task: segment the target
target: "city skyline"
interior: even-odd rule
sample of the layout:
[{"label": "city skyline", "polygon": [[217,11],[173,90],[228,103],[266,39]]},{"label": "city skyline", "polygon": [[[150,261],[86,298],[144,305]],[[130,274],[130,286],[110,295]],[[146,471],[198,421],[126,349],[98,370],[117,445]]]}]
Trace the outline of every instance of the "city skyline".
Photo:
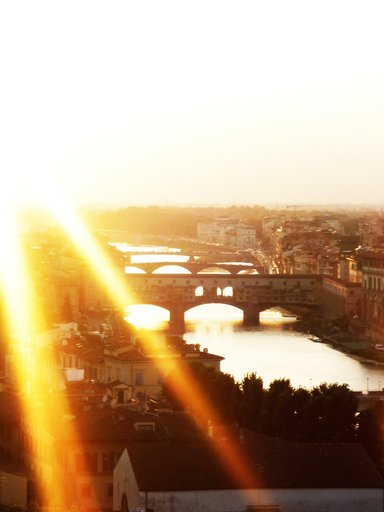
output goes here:
[{"label": "city skyline", "polygon": [[364,4],[342,1],[317,4],[300,1],[264,4],[251,2],[238,3],[213,1],[189,5],[177,2],[138,4],[68,3],[61,5],[44,2],[2,5],[3,68],[6,79],[3,85],[3,162],[7,183],[3,199],[25,204],[40,202],[53,186],[73,204],[120,206],[132,204],[382,204],[383,169],[384,69],[379,64],[384,40],[381,25],[384,8],[380,2]]}]

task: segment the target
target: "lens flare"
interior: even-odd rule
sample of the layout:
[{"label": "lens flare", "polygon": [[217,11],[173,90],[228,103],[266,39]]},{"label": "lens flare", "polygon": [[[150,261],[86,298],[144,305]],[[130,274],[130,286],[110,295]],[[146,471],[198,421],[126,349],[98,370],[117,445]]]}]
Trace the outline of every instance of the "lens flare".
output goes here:
[{"label": "lens flare", "polygon": [[[87,229],[69,206],[58,198],[51,205],[51,210],[64,228],[84,258],[92,267],[96,276],[103,284],[114,303],[121,311],[130,304],[135,304],[134,297],[127,287],[126,281],[122,281],[124,277],[124,268],[121,269],[121,275],[116,271],[94,242]],[[213,421],[220,425],[221,420],[215,411],[215,407],[205,399],[204,390],[200,389],[187,367],[178,365],[174,368],[177,373],[177,385],[175,391],[177,395],[188,407],[191,403],[195,413],[201,418],[204,430],[209,421]],[[246,458],[240,447],[234,441],[228,441],[224,446],[213,438],[212,443],[216,450],[224,467],[241,488],[254,488],[255,484],[254,477]],[[153,334],[146,338],[147,342],[146,350],[155,355],[161,346],[163,356],[166,349],[160,337]],[[170,369],[162,358],[152,357],[160,372],[165,373]]]},{"label": "lens flare", "polygon": [[[50,352],[41,350],[37,342],[38,333],[44,325],[44,320],[37,306],[38,302],[34,296],[34,287],[28,271],[28,263],[25,253],[22,249],[17,224],[12,213],[9,208],[3,207],[0,212],[0,225],[3,241],[2,250],[0,254],[0,270],[2,287],[1,291],[6,332],[13,365],[13,377],[22,401],[22,419],[29,437],[33,440],[30,447],[32,458],[28,463],[29,469],[39,476],[38,491],[45,506],[59,506],[64,504],[65,479],[63,474],[57,470],[51,462],[43,458],[39,452],[39,447],[43,439],[46,444],[51,439],[50,435],[57,436],[50,407],[48,403],[47,387],[42,377],[46,372],[46,368],[51,368],[53,372],[57,366]],[[58,406],[61,412],[65,410],[65,403],[61,402]],[[52,493],[53,484],[58,492]]]},{"label": "lens flare", "polygon": [[[21,398],[21,417],[26,439],[30,440],[26,449],[32,458],[26,461],[28,475],[36,475],[37,495],[42,505],[57,510],[64,510],[67,502],[66,489],[66,477],[56,452],[57,441],[62,438],[63,430],[62,418],[69,415],[69,406],[65,399],[56,394],[52,396],[49,391],[50,386],[54,387],[60,380],[59,370],[53,348],[41,343],[39,334],[46,326],[36,293],[36,287],[32,277],[33,270],[28,259],[27,251],[22,247],[19,226],[15,219],[15,212],[2,201],[0,212],[0,228],[3,241],[0,262],[1,289],[5,330],[11,356],[14,383]],[[72,424],[65,424],[66,433],[70,432],[71,437],[76,440],[77,436]]]},{"label": "lens flare", "polygon": [[115,307],[122,311],[129,305],[135,302],[133,294],[129,290],[127,283],[124,277],[124,264],[120,269],[116,269],[116,266],[102,249],[75,211],[70,205],[53,187],[49,193],[44,198],[45,203],[66,233],[79,252],[81,256],[92,271],[95,278],[104,289]]},{"label": "lens flare", "polygon": [[[48,368],[52,369],[51,378],[58,379],[57,374],[53,376],[57,367],[53,351],[36,345],[36,334],[44,325],[44,318],[39,309],[25,255],[19,241],[17,230],[9,208],[4,208],[0,213],[4,248],[0,257],[0,269],[2,281],[2,291],[8,329],[12,339],[11,346],[15,363],[15,371],[20,389],[24,390],[24,413],[30,428],[38,436],[50,431],[56,440],[61,439],[63,426],[59,419],[70,414],[68,404],[64,399],[57,398],[54,407],[47,397],[46,385],[42,377]],[[134,295],[129,289],[123,264],[120,269],[109,258],[65,199],[52,187],[48,192],[46,183],[44,202],[62,227],[95,277],[104,288],[114,307],[123,312],[128,306],[136,303]],[[187,365],[178,364],[174,368],[176,378],[175,393],[186,406],[191,407],[206,433],[209,423],[221,424],[221,420],[213,404],[207,400]],[[245,454],[238,443],[230,439],[224,445],[214,437],[210,440],[225,469],[239,488],[248,489],[253,488],[261,482],[256,482],[250,465]],[[44,505],[57,507],[62,511],[66,502],[66,474],[59,464],[47,464],[41,471],[41,491]],[[160,337],[153,333],[146,337],[145,351],[162,374],[170,371],[166,358],[168,349]],[[68,422],[65,426],[66,431],[71,430],[71,438],[78,442],[75,428]],[[79,443],[77,452],[81,454],[82,450]],[[93,509],[99,508],[95,501]],[[55,492],[51,493],[54,485]]]}]

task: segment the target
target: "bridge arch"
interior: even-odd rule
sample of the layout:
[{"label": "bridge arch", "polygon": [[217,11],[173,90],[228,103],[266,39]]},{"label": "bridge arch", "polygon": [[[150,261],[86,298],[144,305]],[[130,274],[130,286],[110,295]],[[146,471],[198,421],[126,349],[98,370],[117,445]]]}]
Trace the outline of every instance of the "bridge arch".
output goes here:
[{"label": "bridge arch", "polygon": [[243,320],[243,310],[239,307],[234,305],[228,304],[221,302],[214,302],[212,301],[188,308],[185,312],[185,317],[186,321],[194,321],[201,320],[204,315],[204,311],[206,311],[208,316],[208,309],[209,311],[209,320],[222,320],[223,312],[225,312],[225,316],[231,321],[240,322]]},{"label": "bridge arch", "polygon": [[248,269],[244,269],[237,272],[238,275],[242,275],[259,274],[259,273],[256,268],[252,268]]},{"label": "bridge arch", "polygon": [[169,275],[129,275],[128,280],[137,303],[150,303],[166,308],[170,313],[170,322],[178,333],[182,332],[184,321],[184,312],[189,309],[202,304],[219,303],[237,306],[244,311],[244,323],[250,325],[257,325],[259,321],[259,312],[272,307],[282,307],[294,312],[299,316],[305,316],[305,312],[301,313],[300,308],[309,308],[312,312],[317,310],[321,302],[319,296],[321,289],[321,278],[313,275],[265,275],[261,274],[247,275],[231,275],[229,271],[218,273],[211,273],[207,273],[180,275],[175,274]]},{"label": "bridge arch", "polygon": [[129,266],[125,266],[125,273],[128,274],[147,274],[147,272],[143,269],[141,267],[128,265]]},{"label": "bridge arch", "polygon": [[161,265],[154,270],[153,270],[152,274],[192,274],[192,272],[183,266],[181,265],[170,265],[166,264],[168,265]]},{"label": "bridge arch", "polygon": [[127,307],[125,311],[126,312],[125,319],[126,321],[136,327],[149,329],[158,327],[160,325],[169,321],[170,319],[170,310],[164,307],[159,306],[147,303],[143,304],[133,304]]},{"label": "bridge arch", "polygon": [[228,270],[223,268],[218,265],[212,266],[213,265],[206,267],[198,271],[197,274],[227,274],[231,275],[231,272]]},{"label": "bridge arch", "polygon": [[243,309],[240,305],[236,304],[228,303],[220,301],[208,300],[205,302],[201,302],[203,303],[191,306],[190,306],[185,309],[185,313],[186,313],[198,308],[202,308],[208,306],[213,306],[211,305],[217,306],[221,308],[229,308],[233,309],[233,308],[239,311],[243,311]]}]

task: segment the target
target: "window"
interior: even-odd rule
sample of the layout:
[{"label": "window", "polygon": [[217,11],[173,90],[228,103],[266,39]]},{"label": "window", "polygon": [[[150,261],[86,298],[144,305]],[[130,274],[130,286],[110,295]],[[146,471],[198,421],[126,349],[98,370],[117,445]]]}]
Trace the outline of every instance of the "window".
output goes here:
[{"label": "window", "polygon": [[141,432],[154,432],[155,430],[155,424],[151,422],[152,423],[135,423],[135,427],[136,431]]},{"label": "window", "polygon": [[103,453],[102,456],[102,471],[105,472],[110,472],[114,470],[117,461],[118,455],[118,454],[114,452],[109,452],[111,453]]},{"label": "window", "polygon": [[97,465],[98,459],[97,453],[92,453],[94,454],[89,453],[85,453],[84,458],[86,463],[86,467],[89,471],[96,472],[97,472],[98,468],[98,463]]},{"label": "window", "polygon": [[204,294],[204,288],[201,286],[200,286],[195,289],[195,295],[196,297],[201,296],[205,295]]},{"label": "window", "polygon": [[136,371],[135,374],[135,385],[143,385],[144,383],[144,376],[143,371]]}]

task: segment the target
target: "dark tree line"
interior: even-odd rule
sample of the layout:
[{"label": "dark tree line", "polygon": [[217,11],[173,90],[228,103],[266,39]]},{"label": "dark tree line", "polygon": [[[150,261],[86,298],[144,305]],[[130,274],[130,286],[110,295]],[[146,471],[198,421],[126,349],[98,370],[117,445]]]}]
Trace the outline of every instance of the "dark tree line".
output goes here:
[{"label": "dark tree line", "polygon": [[242,391],[239,421],[242,426],[291,441],[315,441],[319,442],[332,441],[351,441],[355,439],[356,429],[357,399],[351,390],[344,384],[323,384],[310,390],[293,387],[288,379],[281,379],[273,381],[268,388],[264,389],[262,380],[254,374],[245,376],[240,386]]},{"label": "dark tree line", "polygon": [[[382,462],[383,444],[384,406],[380,403],[368,410],[358,413],[358,404],[357,397],[346,384],[322,384],[310,390],[293,387],[288,379],[277,379],[265,388],[262,379],[254,373],[246,375],[241,383],[237,383],[231,375],[208,368],[200,365],[190,367],[193,378],[191,384],[199,388],[215,410],[218,418],[225,424],[236,423],[245,428],[290,441],[305,442],[362,442],[371,458],[378,464]],[[177,399],[173,390],[176,385],[175,376],[171,374],[166,380],[163,387],[165,396],[177,409],[184,409],[188,404],[183,400]]]}]

